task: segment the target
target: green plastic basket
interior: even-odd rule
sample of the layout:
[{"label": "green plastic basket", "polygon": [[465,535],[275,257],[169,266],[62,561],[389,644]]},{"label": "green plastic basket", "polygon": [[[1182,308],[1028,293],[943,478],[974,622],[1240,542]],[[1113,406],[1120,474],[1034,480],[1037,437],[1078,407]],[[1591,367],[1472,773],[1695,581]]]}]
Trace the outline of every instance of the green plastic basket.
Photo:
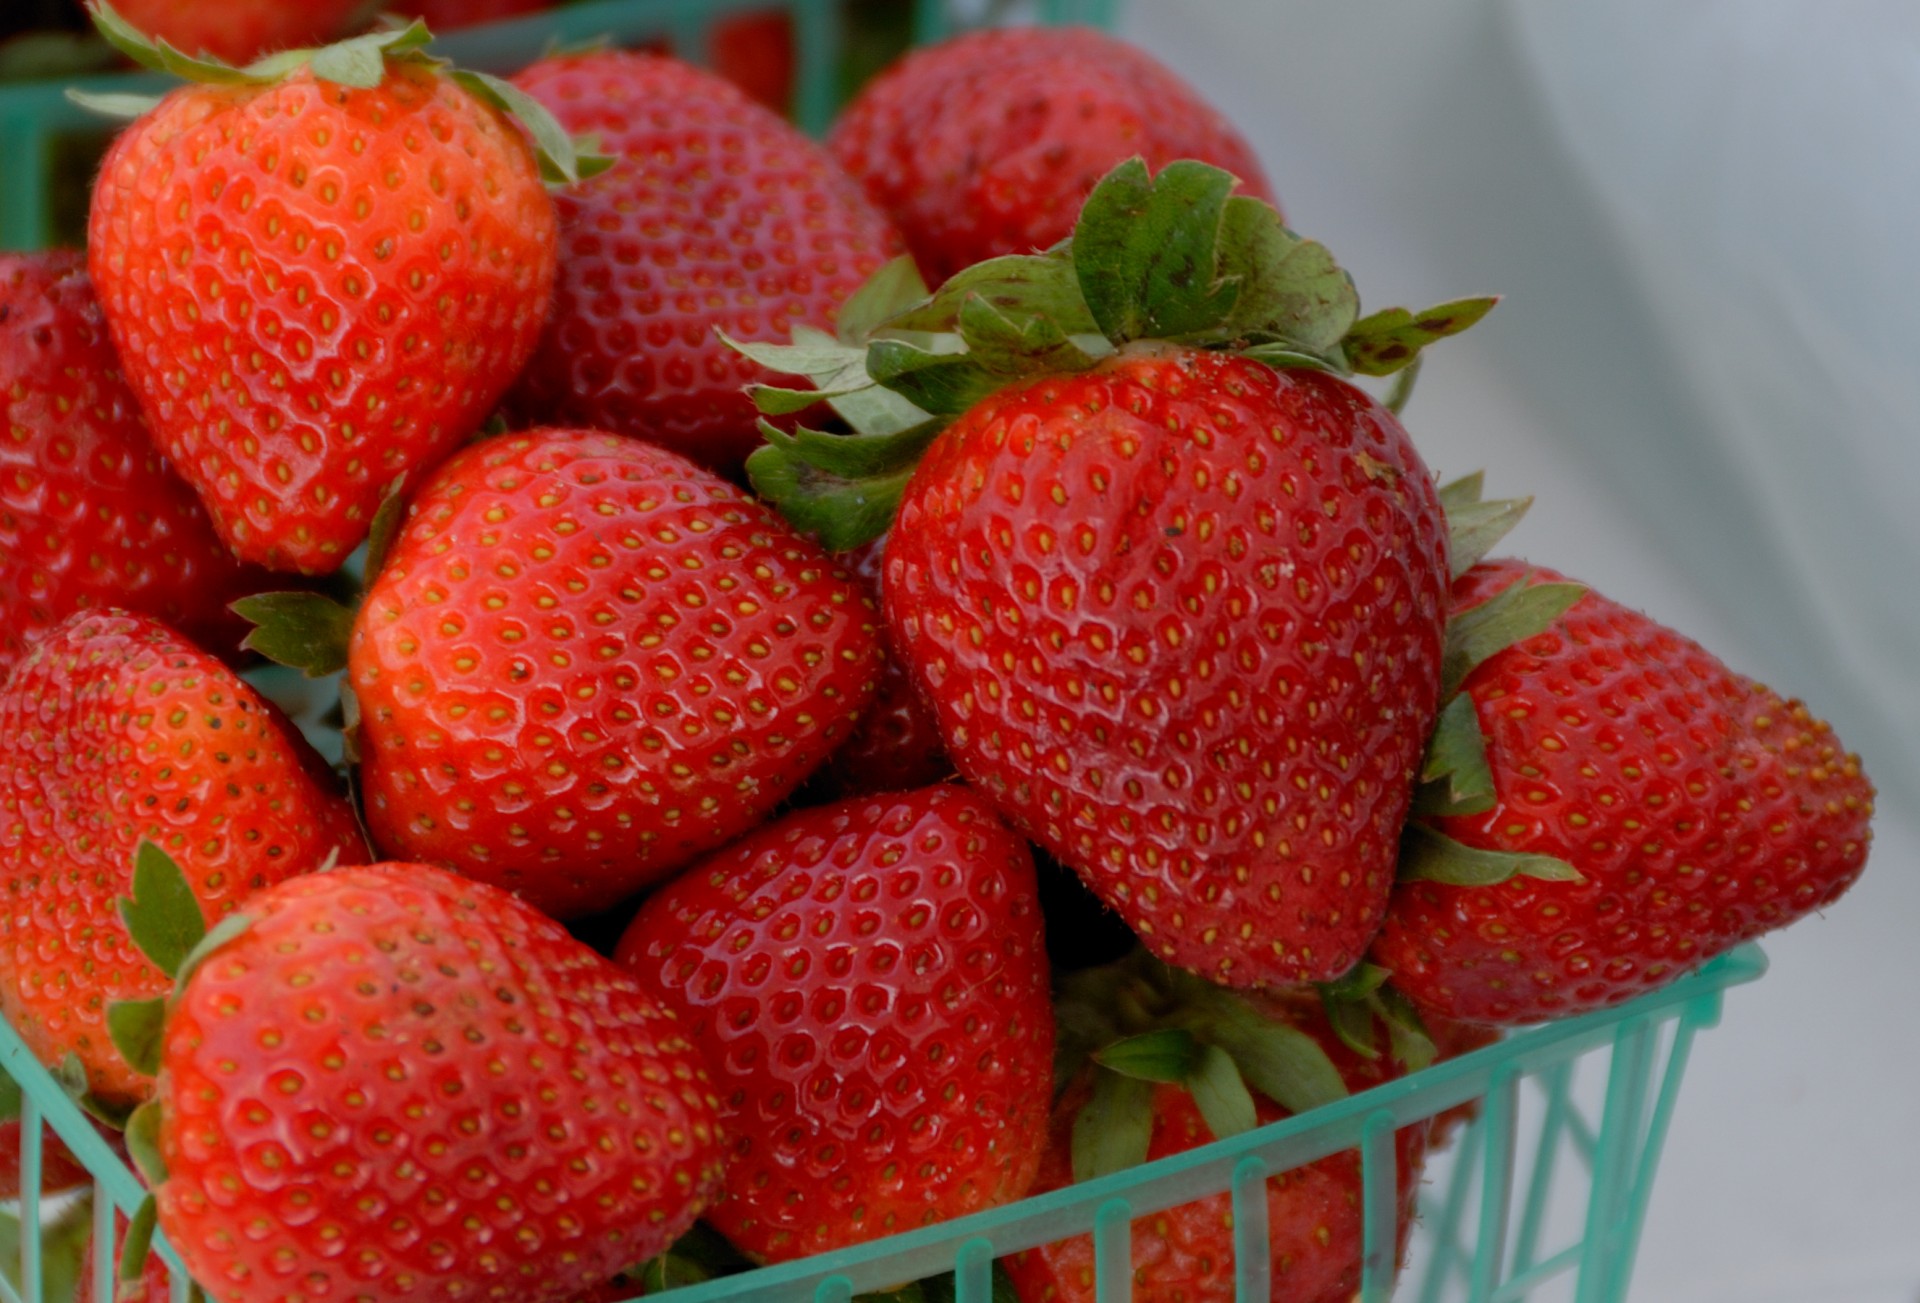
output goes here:
[{"label": "green plastic basket", "polygon": [[[1271,1269],[1264,1232],[1267,1178],[1343,1150],[1360,1151],[1365,1223],[1362,1301],[1501,1303],[1562,1297],[1581,1303],[1620,1303],[1625,1297],[1652,1184],[1695,1034],[1717,1023],[1725,989],[1760,977],[1767,964],[1759,948],[1746,944],[1670,986],[1618,1008],[1524,1031],[1493,1045],[1330,1105],[1233,1138],[1002,1208],[826,1254],[672,1291],[676,1303],[847,1303],[854,1295],[954,1271],[958,1303],[990,1303],[995,1257],[1090,1232],[1094,1235],[1099,1303],[1127,1303],[1131,1295],[1129,1238],[1133,1219],[1204,1197],[1231,1192],[1238,1300],[1263,1303],[1270,1297]],[[112,1219],[131,1216],[145,1195],[137,1179],[8,1026],[0,1022],[0,1066],[24,1087],[20,1176],[23,1225],[39,1225],[42,1123],[55,1131],[94,1176],[94,1303],[110,1303]],[[1475,1099],[1481,1112],[1452,1155],[1450,1174],[1425,1188],[1411,1269],[1395,1294],[1395,1129]],[[17,1289],[0,1278],[0,1300],[40,1299],[40,1245],[29,1235],[22,1237]],[[1597,1123],[1576,1084],[1578,1071],[1605,1067]],[[186,1303],[186,1284],[170,1247],[158,1236],[154,1244],[175,1269],[173,1303]]]}]

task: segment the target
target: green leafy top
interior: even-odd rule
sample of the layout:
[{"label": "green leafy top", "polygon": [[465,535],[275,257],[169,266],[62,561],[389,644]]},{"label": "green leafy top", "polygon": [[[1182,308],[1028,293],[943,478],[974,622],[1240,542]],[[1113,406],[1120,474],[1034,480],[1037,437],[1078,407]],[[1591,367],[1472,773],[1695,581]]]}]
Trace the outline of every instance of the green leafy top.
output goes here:
[{"label": "green leafy top", "polygon": [[749,392],[764,415],[787,416],[823,402],[851,433],[802,428],[790,433],[762,420],[768,442],[747,464],[756,489],[833,550],[852,548],[885,531],[905,481],[926,445],[944,424],[999,387],[1045,374],[1088,369],[1130,343],[1147,339],[1236,352],[1277,367],[1309,367],[1342,374],[1409,374],[1422,346],[1475,324],[1496,302],[1490,297],[1459,300],[1415,313],[1397,307],[1363,317],[1351,279],[1324,246],[1289,231],[1270,204],[1235,193],[1231,174],[1196,161],[1174,161],[1152,176],[1138,157],[1113,169],[1090,194],[1071,238],[1043,253],[990,259],[955,275],[930,296],[906,260],[888,264],[842,313],[834,336],[798,329],[791,345],[733,344],[768,369],[807,377],[812,388],[755,387]]},{"label": "green leafy top", "polygon": [[[370,32],[321,47],[293,49],[270,54],[240,68],[208,55],[187,55],[163,39],[149,38],[114,9],[109,0],[88,0],[87,6],[97,31],[110,45],[142,67],[202,85],[264,85],[278,81],[304,66],[317,78],[359,90],[379,87],[390,63],[408,63],[443,69],[462,87],[489,106],[518,119],[532,138],[543,177],[551,185],[569,184],[604,171],[614,159],[583,152],[543,105],[510,83],[484,73],[456,69],[426,52],[433,35],[421,21]],[[70,89],[67,96],[80,105],[112,117],[139,117],[159,102],[154,98],[121,94],[97,95]]]},{"label": "green leafy top", "polygon": [[1166,965],[1140,949],[1124,960],[1064,977],[1055,1010],[1059,1026],[1056,1077],[1063,1087],[1086,1071],[1093,1073],[1092,1095],[1075,1119],[1072,1141],[1074,1179],[1086,1180],[1143,1163],[1152,1131],[1152,1089],[1155,1082],[1185,1087],[1217,1139],[1239,1134],[1256,1126],[1255,1090],[1294,1114],[1346,1097],[1347,1087],[1322,1045],[1307,1032],[1260,1011],[1243,996]]}]

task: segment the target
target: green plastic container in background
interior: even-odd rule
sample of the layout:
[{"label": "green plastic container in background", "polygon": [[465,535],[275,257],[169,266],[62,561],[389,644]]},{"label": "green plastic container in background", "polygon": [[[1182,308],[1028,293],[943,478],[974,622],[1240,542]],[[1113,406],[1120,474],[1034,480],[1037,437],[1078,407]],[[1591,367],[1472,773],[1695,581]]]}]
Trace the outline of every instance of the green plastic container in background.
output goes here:
[{"label": "green plastic container in background", "polygon": [[[1129,1303],[1129,1225],[1134,1219],[1202,1197],[1230,1192],[1237,1231],[1235,1268],[1239,1303],[1266,1303],[1273,1279],[1264,1232],[1267,1177],[1346,1149],[1360,1151],[1365,1183],[1364,1303],[1418,1301],[1623,1303],[1662,1146],[1696,1033],[1717,1023],[1725,989],[1761,976],[1766,959],[1749,944],[1669,987],[1622,1007],[1518,1033],[1500,1043],[1304,1115],[1125,1172],[980,1214],[828,1254],[672,1291],[678,1302],[846,1303],[853,1295],[953,1271],[958,1303],[990,1303],[995,1257],[1088,1232],[1095,1236],[1099,1303]],[[842,0],[591,0],[539,15],[454,32],[436,42],[437,51],[468,67],[510,73],[553,44],[605,35],[622,44],[659,41],[693,62],[705,62],[712,22],[728,15],[784,10],[792,14],[795,40],[794,118],[811,131],[823,130],[847,92],[848,70],[869,71],[875,52],[849,49]],[[85,202],[53,188],[63,150],[97,151],[106,132],[99,119],[68,102],[65,81],[0,85],[0,249],[33,249],[48,243],[59,206]],[[132,1214],[145,1194],[135,1176],[2,1021],[0,1067],[23,1087],[20,1221],[29,1228],[43,1221],[39,1187],[44,1125],[53,1129],[93,1174],[94,1303],[111,1303],[113,1223]],[[1394,1291],[1395,1129],[1477,1099],[1480,1113],[1449,1156],[1430,1166],[1409,1273]],[[924,43],[980,21],[1023,18],[1111,26],[1117,0],[1045,0],[1028,7],[978,0],[963,14],[941,0],[896,0],[913,40]],[[22,1235],[18,1262],[0,1263],[0,1303],[42,1299],[42,1252],[36,1235]],[[165,80],[143,73],[77,79],[93,91],[162,90]],[[187,1303],[185,1279],[175,1270],[172,1303]],[[178,1267],[161,1238],[157,1249]]]}]

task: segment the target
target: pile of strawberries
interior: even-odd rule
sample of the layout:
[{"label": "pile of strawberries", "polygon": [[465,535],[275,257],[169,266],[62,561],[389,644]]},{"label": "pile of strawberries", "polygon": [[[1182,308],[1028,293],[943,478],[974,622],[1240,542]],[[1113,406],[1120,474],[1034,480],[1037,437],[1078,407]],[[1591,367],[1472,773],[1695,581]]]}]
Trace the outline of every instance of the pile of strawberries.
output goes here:
[{"label": "pile of strawberries", "polygon": [[[1087,30],[991,31],[912,54],[853,103],[823,149],[722,81],[663,57],[610,51],[550,55],[507,82],[442,66],[417,25],[234,67],[154,41],[100,3],[99,29],[128,55],[192,83],[130,114],[96,182],[88,251],[0,259],[0,1011],[130,1152],[154,1194],[128,1231],[127,1294],[159,1298],[166,1270],[140,1251],[157,1222],[198,1284],[220,1302],[614,1299],[928,1225],[1242,1132],[1490,1042],[1502,1028],[1614,1005],[1836,899],[1865,865],[1873,788],[1824,724],[1679,635],[1551,571],[1493,554],[1526,504],[1434,480],[1398,418],[1422,347],[1474,324],[1491,299],[1367,313],[1329,251],[1287,229],[1246,143],[1149,55]],[[1349,1152],[1272,1179],[1268,1202],[1275,1299],[1345,1300],[1360,1279],[1360,1162]],[[1231,1299],[1234,1237],[1224,1195],[1138,1223],[1131,1242],[1136,1300]],[[338,776],[240,671],[259,655],[339,678],[347,773]],[[999,1283],[1027,1303],[1095,1297],[1090,1239],[1009,1255]],[[1423,1158],[1454,1118],[1397,1137],[1402,1233]]]}]

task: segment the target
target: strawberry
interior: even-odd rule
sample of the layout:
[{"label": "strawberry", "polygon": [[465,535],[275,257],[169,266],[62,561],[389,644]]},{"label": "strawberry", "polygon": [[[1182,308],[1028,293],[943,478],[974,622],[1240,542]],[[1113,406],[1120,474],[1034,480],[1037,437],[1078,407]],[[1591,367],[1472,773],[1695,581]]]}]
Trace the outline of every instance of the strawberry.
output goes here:
[{"label": "strawberry", "polygon": [[[1383,373],[1404,365],[1422,343],[1472,323],[1491,301],[1460,301],[1416,316],[1395,308],[1359,320],[1351,284],[1322,247],[1287,233],[1273,208],[1232,192],[1232,176],[1184,161],[1151,178],[1137,159],[1100,183],[1068,245],[1042,256],[995,259],[950,279],[935,297],[886,319],[865,348],[755,349],[755,356],[815,378],[843,416],[879,412],[883,425],[851,436],[775,430],[749,468],[760,491],[836,548],[890,526],[883,594],[892,641],[936,719],[954,765],[1032,839],[1068,864],[1164,958],[1229,984],[1251,986],[1332,980],[1359,960],[1387,905],[1399,833],[1437,701],[1448,576],[1444,519],[1429,474],[1392,411],[1331,370]],[[771,411],[806,395],[797,389],[760,394]]]},{"label": "strawberry", "polygon": [[119,0],[119,10],[129,24],[155,43],[163,41],[188,54],[203,54],[233,64],[244,64],[270,52],[320,44],[344,34],[351,21],[367,9],[364,0],[222,0],[211,4],[195,0]]},{"label": "strawberry", "polygon": [[199,500],[155,452],[113,351],[80,252],[54,251],[34,254],[0,254],[0,680],[24,650],[25,637],[76,610],[110,605],[154,614],[215,651],[236,651],[245,626],[225,608],[228,601],[260,587],[267,576],[236,564],[216,537]]},{"label": "strawberry", "polygon": [[116,902],[130,889],[137,845],[149,839],[180,857],[199,905],[217,916],[233,912],[254,890],[336,858],[352,859],[363,853],[354,815],[319,758],[274,708],[224,666],[147,616],[82,612],[42,635],[0,690],[0,883],[8,908],[0,916],[0,1010],[42,1062],[55,1066],[75,1054],[98,1103],[120,1109],[145,1097],[153,1084],[115,1053],[108,1036],[108,1001],[149,998],[165,988],[164,976],[133,950]]},{"label": "strawberry", "polygon": [[1245,194],[1271,201],[1271,191],[1254,152],[1234,127],[1180,78],[1146,52],[1113,36],[1088,28],[1017,27],[977,31],[909,54],[867,86],[841,116],[827,140],[832,154],[898,224],[923,271],[935,283],[982,259],[1048,248],[1071,233],[1082,202],[1110,168],[1140,155],[1153,170],[1183,157],[1213,164],[1239,177]]},{"label": "strawberry", "polygon": [[304,876],[257,893],[239,918],[199,939],[174,968],[180,985],[139,1036],[123,1036],[159,1065],[157,1097],[128,1123],[135,1154],[153,1182],[158,1222],[193,1277],[226,1303],[284,1303],[327,1296],[382,1301],[499,1299],[559,1303],[666,1247],[693,1222],[718,1185],[721,1145],[701,1059],[676,1024],[631,978],[513,896],[428,866],[389,863]]},{"label": "strawberry", "polygon": [[744,1253],[762,1262],[791,1259],[1005,1203],[1025,1194],[1040,1156],[1053,1053],[1047,970],[1033,866],[1028,850],[973,792],[944,786],[796,811],[698,865],[648,899],[623,937],[616,958],[681,1016],[692,1038],[708,1050],[733,1146],[724,1197],[707,1219]]},{"label": "strawberry", "polygon": [[[836,751],[826,771],[831,782],[841,795],[907,790],[928,786],[951,777],[955,771],[942,746],[936,721],[916,692],[898,656],[888,655],[873,704],[848,741]],[[880,598],[884,538],[865,544],[846,557],[854,574],[878,605]]]},{"label": "strawberry", "polygon": [[743,492],[673,453],[621,436],[581,430],[538,430],[484,441],[451,458],[411,501],[407,522],[368,592],[352,632],[348,674],[360,717],[359,742],[367,817],[377,843],[392,853],[443,863],[512,890],[559,917],[602,910],[755,826],[845,738],[874,690],[880,663],[876,614],[851,581],[820,550]]},{"label": "strawberry", "polygon": [[174,90],[119,135],[103,163],[89,215],[89,264],[112,335],[156,442],[204,499],[221,535],[237,555],[279,569],[331,573],[364,537],[383,495],[417,477],[474,432],[530,355],[552,295],[556,224],[531,144],[495,104],[515,103],[556,166],[567,168],[568,142],[509,86],[473,73],[448,74],[421,52],[428,33],[419,26],[240,71],[193,62],[143,43],[94,0],[100,30],[150,66],[212,80]]},{"label": "strawberry", "polygon": [[1423,1011],[1474,1022],[1515,1025],[1610,1006],[1661,985],[1730,947],[1830,904],[1856,880],[1867,857],[1874,792],[1858,761],[1806,707],[1730,670],[1697,643],[1596,593],[1566,586],[1554,572],[1503,559],[1478,565],[1458,580],[1454,595],[1456,630],[1557,590],[1567,593],[1544,628],[1479,662],[1459,683],[1461,710],[1446,712],[1434,754],[1472,757],[1443,774],[1450,791],[1427,802],[1409,831],[1403,874],[1372,956]]},{"label": "strawberry", "polygon": [[792,13],[782,8],[716,18],[709,32],[709,53],[713,70],[766,108],[783,115],[791,108],[795,82],[795,40]]},{"label": "strawberry", "polygon": [[[1038,1194],[1194,1148],[1400,1077],[1412,1066],[1392,1054],[1379,1034],[1365,1056],[1343,1043],[1312,994],[1293,993],[1244,1000],[1138,955],[1114,965],[1077,974],[1063,993],[1060,1013],[1072,1074],[1054,1109],[1048,1147],[1033,1192]],[[1267,1191],[1267,1233],[1274,1303],[1344,1303],[1360,1289],[1363,1230],[1362,1172],[1359,1151],[1349,1149],[1270,1178]],[[1228,1303],[1236,1298],[1232,1198],[1223,1192],[1134,1220],[1131,1241],[1131,1289],[1137,1303]],[[1096,1260],[1091,1235],[1012,1254],[1005,1262],[1010,1277],[1025,1303],[1093,1303]],[[1401,1128],[1394,1137],[1399,1251],[1403,1253],[1428,1142],[1425,1121]]]},{"label": "strawberry", "polygon": [[529,423],[578,424],[638,435],[732,475],[759,440],[753,409],[740,387],[768,375],[725,347],[716,330],[744,340],[784,339],[796,325],[829,325],[841,303],[900,245],[889,224],[816,143],[722,79],[666,57],[614,51],[543,59],[517,76],[514,83],[549,107],[569,131],[592,134],[619,160],[606,174],[560,195],[561,260],[552,321],[511,402]]}]

